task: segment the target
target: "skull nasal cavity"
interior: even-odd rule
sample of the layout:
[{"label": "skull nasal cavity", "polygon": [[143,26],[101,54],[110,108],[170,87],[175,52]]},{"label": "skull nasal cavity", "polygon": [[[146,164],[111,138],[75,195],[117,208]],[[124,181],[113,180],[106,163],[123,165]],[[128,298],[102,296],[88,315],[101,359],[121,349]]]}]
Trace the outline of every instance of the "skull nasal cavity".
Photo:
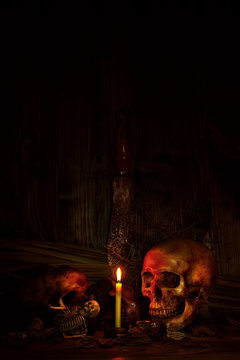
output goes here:
[{"label": "skull nasal cavity", "polygon": [[156,286],[155,287],[155,291],[154,289],[156,299],[159,300],[160,300],[162,296],[162,292],[161,289]]}]

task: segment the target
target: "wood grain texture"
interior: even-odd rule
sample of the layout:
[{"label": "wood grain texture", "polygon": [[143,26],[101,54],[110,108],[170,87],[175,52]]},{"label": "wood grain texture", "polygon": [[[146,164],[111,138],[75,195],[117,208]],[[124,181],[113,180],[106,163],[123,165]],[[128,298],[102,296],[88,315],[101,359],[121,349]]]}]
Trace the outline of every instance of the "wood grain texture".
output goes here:
[{"label": "wood grain texture", "polygon": [[[67,8],[58,8],[61,16],[53,16],[55,9],[44,10],[39,18],[28,18],[23,8],[15,19],[9,9],[3,17],[3,29],[10,28],[3,50],[4,64],[1,68],[0,107],[0,157],[1,165],[0,194],[0,235],[16,239],[22,237],[29,240],[30,248],[33,237],[45,243],[68,244],[91,249],[106,250],[112,206],[112,181],[115,176],[114,162],[116,122],[116,112],[122,108],[131,110],[129,135],[133,154],[131,174],[135,189],[135,196],[129,221],[132,231],[133,256],[140,262],[145,251],[155,242],[172,235],[186,234],[199,241],[206,241],[217,258],[219,276],[239,281],[240,265],[240,178],[238,174],[240,162],[239,131],[237,127],[239,116],[239,50],[235,45],[238,40],[234,27],[239,23],[232,11],[227,19],[230,26],[223,28],[221,20],[214,14],[202,13],[206,26],[202,26],[202,18],[187,18],[185,12],[174,17],[171,10],[159,12],[149,5],[137,8],[131,3],[125,4],[86,5],[80,12]],[[67,22],[62,26],[61,15]]]}]

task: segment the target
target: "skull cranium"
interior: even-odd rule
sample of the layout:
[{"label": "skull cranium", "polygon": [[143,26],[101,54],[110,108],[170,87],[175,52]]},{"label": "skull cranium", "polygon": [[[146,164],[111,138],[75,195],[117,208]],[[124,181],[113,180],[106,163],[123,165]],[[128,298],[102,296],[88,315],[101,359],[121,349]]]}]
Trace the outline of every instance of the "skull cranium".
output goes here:
[{"label": "skull cranium", "polygon": [[202,243],[194,241],[190,239],[168,239],[156,245],[146,253],[141,274],[142,280],[142,294],[150,299],[149,313],[154,320],[165,325],[169,329],[175,330],[180,329],[191,323],[199,308],[207,299],[213,287],[216,273],[216,266],[214,258],[210,250]]},{"label": "skull cranium", "polygon": [[89,283],[86,275],[76,269],[69,266],[61,266],[54,269],[41,271],[37,274],[33,273],[31,278],[27,279],[22,290],[23,295],[22,297],[22,301],[25,306],[35,308],[47,308],[49,304],[53,305],[55,307],[63,307],[73,305],[82,305],[86,300],[86,292],[89,287]]}]

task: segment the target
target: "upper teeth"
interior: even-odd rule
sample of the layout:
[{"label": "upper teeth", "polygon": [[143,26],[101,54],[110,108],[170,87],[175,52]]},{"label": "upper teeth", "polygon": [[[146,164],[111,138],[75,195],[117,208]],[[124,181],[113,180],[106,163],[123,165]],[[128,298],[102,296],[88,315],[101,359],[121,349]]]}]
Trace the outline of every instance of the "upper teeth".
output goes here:
[{"label": "upper teeth", "polygon": [[149,310],[149,314],[153,316],[157,316],[163,318],[167,318],[176,316],[178,314],[177,311],[170,309],[161,309],[163,308],[158,309],[150,308]]}]

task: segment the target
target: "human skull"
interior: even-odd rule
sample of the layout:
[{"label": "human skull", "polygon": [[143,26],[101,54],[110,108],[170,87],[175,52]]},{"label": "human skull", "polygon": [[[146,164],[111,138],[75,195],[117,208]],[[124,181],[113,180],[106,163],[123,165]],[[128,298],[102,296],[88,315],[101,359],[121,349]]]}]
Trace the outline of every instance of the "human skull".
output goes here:
[{"label": "human skull", "polygon": [[157,244],[147,252],[144,258],[141,275],[142,279],[142,294],[150,299],[149,313],[154,321],[165,325],[168,329],[175,330],[182,329],[192,321],[201,305],[206,302],[213,287],[216,273],[216,264],[212,253],[203,243],[197,242],[190,239],[182,239],[172,238]]},{"label": "human skull", "polygon": [[100,311],[100,307],[98,302],[94,300],[92,300],[85,303],[83,308],[80,311],[81,314],[85,317],[95,318],[99,313]]},{"label": "human skull", "polygon": [[48,307],[49,304],[56,308],[74,305],[83,305],[87,298],[86,292],[89,287],[89,283],[87,277],[81,272],[76,269],[69,266],[61,266],[54,269],[41,271],[36,275],[33,271],[31,278],[27,279],[23,287],[22,294],[22,301],[24,305],[33,308],[43,307]]}]

